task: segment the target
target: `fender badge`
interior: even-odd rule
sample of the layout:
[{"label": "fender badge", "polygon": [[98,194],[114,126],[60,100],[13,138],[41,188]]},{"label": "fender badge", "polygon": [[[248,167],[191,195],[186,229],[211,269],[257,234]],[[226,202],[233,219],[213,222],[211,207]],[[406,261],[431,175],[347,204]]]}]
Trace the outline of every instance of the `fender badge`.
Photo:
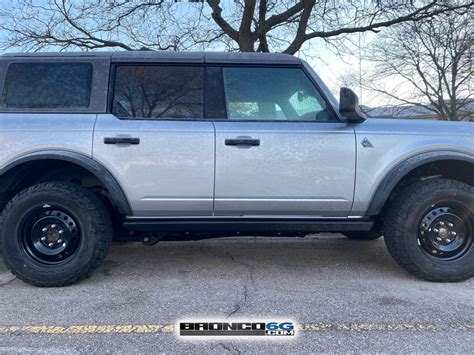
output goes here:
[{"label": "fender badge", "polygon": [[369,141],[365,136],[361,143],[361,145],[365,148],[374,148],[374,147],[370,141]]}]

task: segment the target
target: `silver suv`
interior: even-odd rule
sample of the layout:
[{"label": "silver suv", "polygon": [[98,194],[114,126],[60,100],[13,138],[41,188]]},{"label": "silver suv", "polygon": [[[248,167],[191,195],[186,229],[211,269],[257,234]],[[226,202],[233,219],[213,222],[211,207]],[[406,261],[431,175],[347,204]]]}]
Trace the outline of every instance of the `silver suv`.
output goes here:
[{"label": "silver suv", "polygon": [[350,89],[342,88],[339,104],[310,66],[298,58],[281,54],[130,52],[103,53],[17,54],[0,56],[0,247],[5,265],[22,280],[38,286],[64,286],[89,276],[105,257],[114,235],[138,238],[149,245],[169,235],[179,239],[229,235],[302,235],[317,232],[341,232],[350,239],[363,240],[384,237],[389,252],[400,265],[418,277],[433,281],[460,281],[474,276],[474,124],[464,123],[366,119],[359,109],[357,97]]}]

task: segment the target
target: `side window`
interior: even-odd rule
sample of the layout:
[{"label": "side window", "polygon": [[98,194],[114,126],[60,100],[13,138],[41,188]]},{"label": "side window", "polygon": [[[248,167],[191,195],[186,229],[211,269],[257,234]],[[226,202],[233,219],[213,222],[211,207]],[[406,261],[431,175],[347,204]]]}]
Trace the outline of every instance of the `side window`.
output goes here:
[{"label": "side window", "polygon": [[3,108],[83,108],[88,107],[90,102],[92,75],[92,64],[88,63],[69,63],[13,63],[8,66],[3,94]]},{"label": "side window", "polygon": [[228,120],[229,119],[239,120],[271,120],[294,121],[332,121],[336,120],[325,101],[302,70],[297,68],[229,68],[223,68]]},{"label": "side window", "polygon": [[112,114],[122,118],[161,119],[190,119],[203,117],[203,89],[204,67],[180,66],[136,65],[119,65],[116,69]]}]

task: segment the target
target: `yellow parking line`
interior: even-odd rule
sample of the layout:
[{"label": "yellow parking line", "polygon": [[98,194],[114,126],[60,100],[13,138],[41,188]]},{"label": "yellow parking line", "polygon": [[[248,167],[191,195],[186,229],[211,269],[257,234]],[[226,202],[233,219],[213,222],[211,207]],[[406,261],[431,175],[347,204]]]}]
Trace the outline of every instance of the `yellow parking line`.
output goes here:
[{"label": "yellow parking line", "polygon": [[150,333],[169,333],[174,331],[174,325],[167,325],[152,324],[148,325],[84,325],[62,326],[14,326],[0,327],[0,334],[24,333],[35,334],[130,334],[135,333],[139,334]]},{"label": "yellow parking line", "polygon": [[[143,325],[83,325],[61,326],[35,325],[19,326],[0,326],[0,334],[85,334],[143,334],[172,333],[175,329],[175,325],[171,324],[145,324]],[[443,330],[466,331],[474,331],[474,323],[458,324],[436,324],[414,323],[387,324],[383,323],[342,323],[338,324],[332,323],[308,323],[297,326],[297,330],[304,332],[343,331],[439,331]]]},{"label": "yellow parking line", "polygon": [[344,323],[340,324],[324,323],[310,323],[301,325],[300,329],[304,331],[325,331],[329,330],[346,331],[404,331],[408,330],[421,331],[455,330],[461,331],[474,330],[474,323],[460,324],[437,324],[415,323],[401,323],[397,324],[377,323]]}]

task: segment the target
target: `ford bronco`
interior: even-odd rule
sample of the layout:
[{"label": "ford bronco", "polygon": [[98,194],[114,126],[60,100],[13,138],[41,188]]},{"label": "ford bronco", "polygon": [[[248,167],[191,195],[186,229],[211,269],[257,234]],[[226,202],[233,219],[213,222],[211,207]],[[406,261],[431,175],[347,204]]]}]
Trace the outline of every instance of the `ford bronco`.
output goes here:
[{"label": "ford bronco", "polygon": [[188,236],[271,235],[304,235],[317,232],[339,232],[353,240],[370,240],[383,236],[388,250],[398,264],[416,276],[438,282],[461,281],[474,276],[474,124],[467,122],[454,122],[388,119],[367,119],[359,108],[357,96],[349,89],[343,88],[338,102],[310,66],[303,60],[284,54],[137,52],[6,54],[0,57],[0,245],[4,264],[19,278],[36,286],[65,286],[89,276],[102,262],[114,236],[125,235],[152,244],[167,234],[184,239]]}]

